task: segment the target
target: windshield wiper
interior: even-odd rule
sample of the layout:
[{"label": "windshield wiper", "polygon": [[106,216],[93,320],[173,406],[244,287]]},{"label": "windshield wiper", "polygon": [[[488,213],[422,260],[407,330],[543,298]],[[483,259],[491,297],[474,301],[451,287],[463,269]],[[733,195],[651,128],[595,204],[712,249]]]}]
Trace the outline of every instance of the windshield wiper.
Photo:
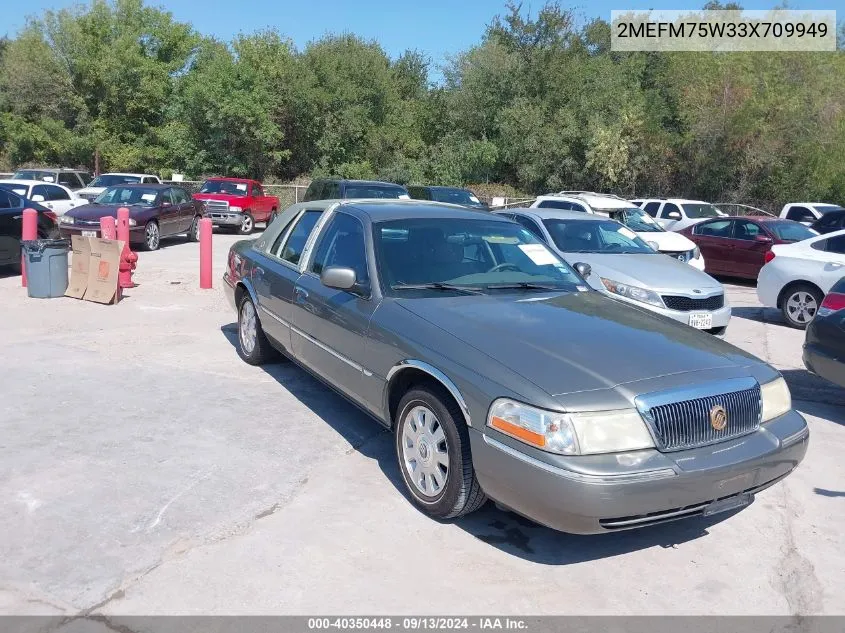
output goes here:
[{"label": "windshield wiper", "polygon": [[426,289],[446,291],[459,291],[474,294],[481,294],[480,290],[474,287],[457,285],[440,282],[429,282],[431,283],[409,284],[395,284],[391,286],[391,289],[396,290],[419,290]]},{"label": "windshield wiper", "polygon": [[531,282],[523,281],[521,282],[514,282],[485,285],[487,289],[526,289],[549,290],[559,290],[563,287],[559,285],[546,284],[537,282]]}]

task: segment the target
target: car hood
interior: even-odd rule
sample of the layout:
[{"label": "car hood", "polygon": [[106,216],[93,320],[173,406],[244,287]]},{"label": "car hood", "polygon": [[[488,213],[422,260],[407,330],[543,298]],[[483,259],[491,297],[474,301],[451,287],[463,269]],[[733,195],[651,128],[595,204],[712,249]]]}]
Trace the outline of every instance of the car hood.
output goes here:
[{"label": "car hood", "polygon": [[679,292],[685,294],[693,293],[697,290],[701,291],[702,296],[712,295],[716,290],[724,292],[722,285],[709,275],[687,264],[668,256],[656,254],[603,254],[561,253],[568,263],[585,262],[591,266],[592,272],[588,281],[597,289],[601,284],[600,277],[627,284],[664,292]]},{"label": "car hood", "polygon": [[229,194],[209,193],[199,193],[193,195],[193,198],[197,200],[213,200],[226,201],[232,203],[245,200],[248,196],[237,196]]},{"label": "car hood", "polygon": [[[86,204],[74,208],[65,213],[66,216],[73,217],[82,220],[97,220],[102,217],[117,217],[117,211],[123,205],[108,205]],[[152,207],[137,207],[129,206],[130,217],[142,210],[148,210]]]},{"label": "car hood", "polygon": [[651,312],[624,304],[595,292],[587,291],[551,295],[533,292],[513,293],[498,295],[420,298],[396,300],[401,307],[445,331],[531,382],[552,396],[610,388],[626,383],[674,374],[731,367],[738,368],[761,362],[751,355],[717,338]]},{"label": "car hood", "polygon": [[76,194],[81,196],[90,195],[98,195],[107,189],[104,187],[86,187],[76,191]]},{"label": "car hood", "polygon": [[687,237],[679,233],[670,231],[661,231],[657,232],[637,232],[637,235],[643,240],[647,242],[656,242],[660,251],[677,252],[683,252],[691,250],[695,248],[695,244]]}]

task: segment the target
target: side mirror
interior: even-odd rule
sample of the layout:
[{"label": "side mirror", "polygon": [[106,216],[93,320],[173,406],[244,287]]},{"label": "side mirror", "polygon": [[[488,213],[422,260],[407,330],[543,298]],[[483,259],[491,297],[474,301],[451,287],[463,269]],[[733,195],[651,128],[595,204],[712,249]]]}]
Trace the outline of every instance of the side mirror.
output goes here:
[{"label": "side mirror", "polygon": [[588,278],[591,274],[592,270],[590,265],[584,262],[579,262],[574,264],[574,267],[579,274],[584,278]]},{"label": "side mirror", "polygon": [[657,242],[653,241],[649,241],[648,240],[647,245],[655,251],[659,251],[659,245]]},{"label": "side mirror", "polygon": [[31,200],[34,202],[44,202],[46,198],[42,195],[38,194],[31,196]]},{"label": "side mirror", "polygon": [[321,276],[321,282],[324,286],[341,290],[349,290],[355,286],[356,282],[356,275],[354,269],[343,267],[336,267],[332,266],[323,270]]},{"label": "side mirror", "polygon": [[681,220],[682,218],[680,212],[676,211],[672,211],[668,213],[667,212],[666,218],[672,220]]},{"label": "side mirror", "polygon": [[772,238],[766,235],[762,234],[758,234],[755,238],[755,242],[763,244],[770,244],[774,241],[773,240]]}]

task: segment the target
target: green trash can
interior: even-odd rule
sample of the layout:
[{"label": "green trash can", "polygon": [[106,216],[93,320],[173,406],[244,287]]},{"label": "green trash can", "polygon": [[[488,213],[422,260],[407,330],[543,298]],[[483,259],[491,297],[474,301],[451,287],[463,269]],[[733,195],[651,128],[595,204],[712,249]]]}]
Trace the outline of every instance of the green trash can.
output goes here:
[{"label": "green trash can", "polygon": [[70,244],[69,240],[63,239],[38,239],[21,242],[27,279],[27,286],[28,296],[34,298],[51,298],[64,296],[69,283],[68,272],[68,256]]}]

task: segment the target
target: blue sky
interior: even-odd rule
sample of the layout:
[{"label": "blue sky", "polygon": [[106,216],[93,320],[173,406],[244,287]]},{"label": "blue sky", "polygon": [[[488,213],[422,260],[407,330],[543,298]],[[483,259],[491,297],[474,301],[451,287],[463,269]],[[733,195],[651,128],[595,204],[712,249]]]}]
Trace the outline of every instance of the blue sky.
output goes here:
[{"label": "blue sky", "polygon": [[[436,65],[443,63],[449,55],[465,50],[479,41],[486,27],[494,16],[504,11],[505,0],[241,0],[170,0],[164,4],[154,0],[148,4],[166,7],[178,20],[190,22],[202,33],[228,40],[239,32],[251,32],[273,26],[289,37],[300,47],[326,33],[349,31],[364,37],[378,40],[392,57],[407,49],[417,49],[428,55]],[[583,18],[601,17],[608,20],[612,9],[685,9],[700,8],[706,0],[679,2],[675,0],[598,0],[594,2],[573,2],[569,5]],[[24,24],[26,15],[40,15],[45,9],[56,9],[80,4],[73,0],[28,0],[25,11],[5,11],[0,33],[12,35]],[[840,21],[845,15],[845,0],[789,0],[789,9],[838,9]],[[769,9],[779,0],[739,0],[745,9]],[[522,6],[535,12],[543,4],[542,0],[525,0]]]}]

